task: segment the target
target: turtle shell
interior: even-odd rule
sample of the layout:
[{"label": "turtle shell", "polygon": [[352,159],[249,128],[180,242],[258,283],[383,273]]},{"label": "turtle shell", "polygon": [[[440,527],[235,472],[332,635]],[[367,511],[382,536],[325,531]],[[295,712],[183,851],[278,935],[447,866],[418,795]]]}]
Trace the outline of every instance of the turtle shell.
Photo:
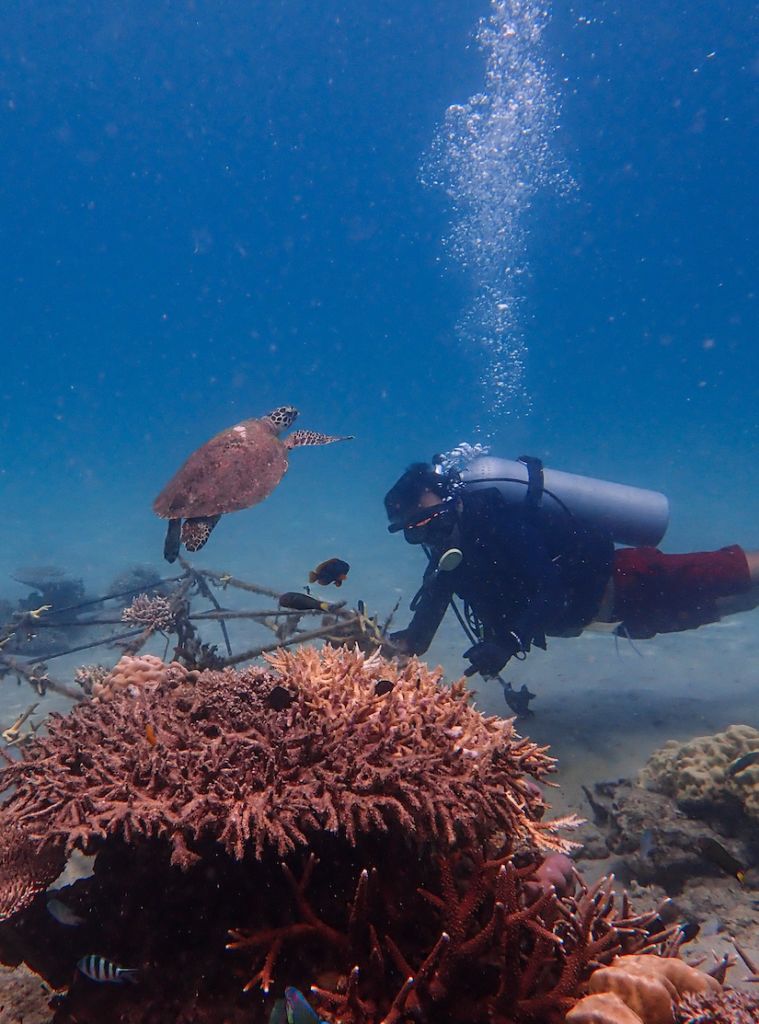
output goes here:
[{"label": "turtle shell", "polygon": [[154,501],[153,510],[158,516],[168,519],[214,516],[250,507],[264,500],[280,481],[288,466],[287,449],[275,434],[271,421],[264,419],[248,419],[221,432],[192,453]]}]

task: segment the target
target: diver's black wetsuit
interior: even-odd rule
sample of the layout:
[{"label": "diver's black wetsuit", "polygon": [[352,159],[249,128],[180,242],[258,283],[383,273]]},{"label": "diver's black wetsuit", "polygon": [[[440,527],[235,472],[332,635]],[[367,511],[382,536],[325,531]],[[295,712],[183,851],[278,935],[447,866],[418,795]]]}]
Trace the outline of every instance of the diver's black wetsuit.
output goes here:
[{"label": "diver's black wetsuit", "polygon": [[[462,599],[483,627],[478,640],[497,641],[515,633],[524,652],[533,644],[545,648],[545,633],[556,635],[580,629],[594,618],[612,571],[614,548],[612,538],[602,531],[582,525],[568,513],[550,511],[524,503],[507,504],[495,487],[461,494],[463,505],[456,527],[443,545],[428,548],[431,557],[422,588],[412,604],[415,613],[407,629],[401,632],[407,651],[418,654],[426,652],[454,593]],[[440,556],[451,547],[459,547],[464,556],[459,566],[450,572],[435,572]]]}]

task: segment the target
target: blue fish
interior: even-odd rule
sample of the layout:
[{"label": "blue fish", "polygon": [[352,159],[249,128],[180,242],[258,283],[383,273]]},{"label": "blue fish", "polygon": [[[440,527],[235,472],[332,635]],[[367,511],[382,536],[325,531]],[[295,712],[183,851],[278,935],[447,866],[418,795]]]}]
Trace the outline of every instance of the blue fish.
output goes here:
[{"label": "blue fish", "polygon": [[288,986],[285,990],[285,1002],[288,1024],[328,1024],[322,1021],[310,1005],[303,994],[296,988]]},{"label": "blue fish", "polygon": [[122,983],[126,981],[137,983],[138,970],[119,966],[104,957],[93,954],[89,954],[78,961],[77,968],[84,975],[95,982]]}]

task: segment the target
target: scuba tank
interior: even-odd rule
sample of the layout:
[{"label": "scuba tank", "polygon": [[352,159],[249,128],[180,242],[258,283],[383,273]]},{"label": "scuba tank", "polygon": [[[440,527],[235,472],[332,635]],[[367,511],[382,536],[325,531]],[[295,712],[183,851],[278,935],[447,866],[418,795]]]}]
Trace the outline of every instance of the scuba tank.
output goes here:
[{"label": "scuba tank", "polygon": [[460,471],[460,478],[467,492],[496,487],[507,503],[531,501],[543,509],[570,514],[586,524],[606,530],[617,544],[656,546],[664,536],[669,520],[669,503],[667,497],[659,492],[550,469],[544,469],[538,459],[511,460],[481,455]]}]

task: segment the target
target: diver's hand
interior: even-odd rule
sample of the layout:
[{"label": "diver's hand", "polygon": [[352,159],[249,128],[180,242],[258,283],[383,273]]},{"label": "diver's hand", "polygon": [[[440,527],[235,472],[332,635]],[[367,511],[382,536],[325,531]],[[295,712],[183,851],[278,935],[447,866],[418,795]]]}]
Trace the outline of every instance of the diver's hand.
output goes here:
[{"label": "diver's hand", "polygon": [[414,646],[411,641],[408,630],[398,630],[394,633],[391,633],[386,636],[383,646],[382,653],[385,657],[408,657],[414,653]]},{"label": "diver's hand", "polygon": [[506,641],[488,641],[477,643],[466,651],[463,656],[472,663],[465,671],[464,675],[469,677],[477,673],[481,674],[485,678],[497,676],[511,657],[521,651],[521,646],[515,636],[513,643]]}]

